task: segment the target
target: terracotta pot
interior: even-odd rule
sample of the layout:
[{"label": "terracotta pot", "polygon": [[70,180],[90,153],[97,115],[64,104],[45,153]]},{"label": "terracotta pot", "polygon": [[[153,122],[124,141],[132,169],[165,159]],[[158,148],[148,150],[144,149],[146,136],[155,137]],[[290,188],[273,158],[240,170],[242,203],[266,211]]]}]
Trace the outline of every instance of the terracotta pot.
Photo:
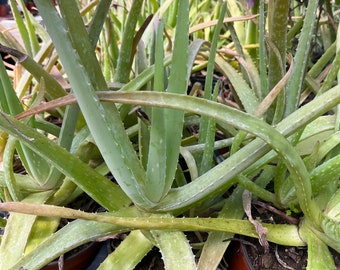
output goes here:
[{"label": "terracotta pot", "polygon": [[0,5],[0,17],[6,17],[7,15],[7,5]]},{"label": "terracotta pot", "polygon": [[236,241],[232,241],[230,248],[230,257],[228,261],[228,270],[252,270],[255,268],[253,268],[244,245],[241,245],[240,242]]},{"label": "terracotta pot", "polygon": [[[99,242],[93,242],[87,245],[86,245],[81,249],[77,252],[73,254],[68,257],[66,256],[64,259],[64,264],[63,268],[64,270],[85,269],[91,264],[101,246]],[[53,261],[41,269],[44,270],[57,270],[59,269],[58,265],[58,261]]]}]

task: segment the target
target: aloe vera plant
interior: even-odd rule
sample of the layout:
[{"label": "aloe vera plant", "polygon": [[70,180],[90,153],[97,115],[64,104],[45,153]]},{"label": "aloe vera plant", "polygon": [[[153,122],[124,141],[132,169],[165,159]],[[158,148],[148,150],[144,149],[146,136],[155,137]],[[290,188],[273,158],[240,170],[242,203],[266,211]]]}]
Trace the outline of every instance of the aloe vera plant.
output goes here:
[{"label": "aloe vera plant", "polygon": [[[308,269],[335,269],[328,246],[340,253],[339,238],[339,122],[338,111],[340,92],[339,84],[333,85],[338,73],[330,72],[324,82],[318,82],[317,77],[331,60],[334,70],[338,70],[338,41],[328,48],[323,57],[313,65],[309,64],[309,50],[318,1],[310,0],[302,20],[299,45],[288,63],[291,67],[285,71],[286,51],[294,36],[286,30],[290,1],[254,1],[253,10],[259,10],[259,16],[238,16],[244,12],[229,1],[210,7],[210,1],[139,1],[120,1],[116,4],[103,0],[82,7],[78,1],[60,0],[56,9],[50,1],[35,0],[46,29],[35,25],[43,39],[40,44],[28,38],[33,23],[24,24],[20,16],[15,16],[22,33],[26,53],[19,45],[14,47],[1,35],[2,49],[12,54],[25,69],[15,92],[4,66],[0,63],[1,127],[3,142],[3,171],[0,175],[1,199],[0,210],[11,212],[8,220],[2,219],[5,228],[0,247],[0,269],[38,269],[70,250],[87,242],[122,232],[130,232],[117,249],[108,256],[98,269],[133,269],[153,246],[159,247],[166,269],[216,269],[229,243],[225,240],[236,234],[259,238],[282,245],[308,246]],[[259,233],[250,220],[243,219],[247,202],[245,190],[281,210],[297,209],[300,213],[300,224],[271,224],[262,222],[266,235]],[[238,109],[220,103],[221,94],[211,87],[214,68],[229,78]],[[187,87],[191,71],[207,67],[204,98],[187,95]],[[88,213],[64,207],[84,192],[105,209],[106,213]],[[198,264],[184,231],[209,231]],[[24,95],[31,80],[35,88],[30,107],[25,111],[16,93]],[[187,134],[185,127],[191,116],[199,117],[199,138]],[[70,88],[63,88],[47,71],[53,66],[63,72]],[[14,173],[12,161],[16,150],[28,174],[21,175]],[[47,111],[63,119],[61,128],[54,126],[42,117]],[[213,154],[219,148],[228,147],[228,153],[219,164],[214,162]],[[250,29],[258,28],[261,37],[253,39],[254,33],[246,30],[249,18],[257,21]],[[242,45],[259,40],[259,50],[248,53]],[[181,155],[185,161],[192,179],[185,178],[178,160]],[[308,91],[314,91],[314,99],[300,107],[299,102]],[[76,219],[56,232],[60,218]],[[237,65],[222,52],[233,49]],[[215,143],[216,130],[224,133],[225,139]],[[200,21],[199,10],[209,21],[195,28]],[[210,218],[205,218],[207,208],[218,208]],[[282,66],[277,73],[270,71],[277,62]],[[229,48],[223,38],[233,40],[234,47]],[[164,37],[169,27],[174,34],[168,39]],[[35,19],[25,12],[27,23]],[[234,186],[228,198],[221,196]],[[114,182],[105,177],[109,172],[114,176]],[[287,33],[286,39],[280,40],[281,32]],[[49,62],[45,69],[37,63]],[[136,109],[141,114],[139,118],[132,112]],[[321,84],[322,91],[318,93],[317,84]],[[189,31],[195,40],[189,41]],[[11,4],[15,14],[15,0]],[[268,18],[269,30],[264,26]],[[213,8],[213,17],[207,16]],[[234,26],[234,20],[242,23]],[[53,134],[53,140],[45,134]]]}]

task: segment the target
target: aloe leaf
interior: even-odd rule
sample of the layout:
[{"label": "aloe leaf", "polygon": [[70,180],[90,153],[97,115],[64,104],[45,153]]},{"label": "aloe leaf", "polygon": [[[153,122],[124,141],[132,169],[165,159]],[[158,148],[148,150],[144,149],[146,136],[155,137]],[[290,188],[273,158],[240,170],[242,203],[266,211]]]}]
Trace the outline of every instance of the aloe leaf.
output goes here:
[{"label": "aloe leaf", "polygon": [[[42,66],[37,63],[34,59],[27,55],[21,54],[17,55],[20,64],[39,82],[43,79],[45,83],[49,87],[46,87],[46,97],[48,100],[52,100],[63,96],[66,95],[66,91],[63,88],[47,71],[42,68]],[[22,82],[18,87],[18,89],[21,93],[20,89],[27,89],[24,84],[25,80],[22,80]],[[41,61],[41,58],[37,59]],[[42,53],[44,53],[43,50]]]},{"label": "aloe leaf", "polygon": [[259,27],[258,25],[259,31],[259,71],[260,75],[261,91],[261,96],[259,96],[260,101],[261,99],[267,95],[269,91],[268,86],[267,65],[267,57],[265,43],[265,14],[264,5],[265,5],[263,1],[260,1],[260,12]]},{"label": "aloe leaf", "polygon": [[[273,8],[268,11],[270,12],[268,26],[269,24],[269,38],[273,46],[269,46],[268,51],[269,54],[268,59],[268,79],[269,89],[272,89],[279,81],[283,77],[285,70],[285,56],[286,52],[287,32],[288,14],[289,12],[290,2],[286,0],[273,3]],[[269,93],[265,93],[266,96]]]},{"label": "aloe leaf", "polygon": [[318,192],[321,189],[327,185],[327,183],[330,183],[337,180],[339,175],[340,175],[340,155],[338,155],[324,162],[319,166],[314,169],[311,173],[311,181],[312,187],[314,192]]},{"label": "aloe leaf", "polygon": [[[183,158],[184,159],[186,164],[188,168],[188,170],[190,174],[190,178],[193,180],[197,178],[198,176],[198,169],[196,163],[196,161],[194,157],[191,152],[186,149],[183,147],[180,148],[180,153]],[[177,182],[177,179],[176,180]],[[186,181],[185,182],[186,184]]]},{"label": "aloe leaf", "polygon": [[[32,50],[30,55],[33,56],[38,52],[40,47],[37,35],[35,31],[35,28],[33,24],[33,21],[35,21],[34,17],[26,7],[23,0],[19,0],[18,2],[21,8],[24,15],[25,22],[25,26],[27,30],[28,37],[28,41]],[[14,19],[17,21],[18,21],[19,18],[18,17]]]},{"label": "aloe leaf", "polygon": [[[340,130],[340,114],[339,109],[340,111],[340,105],[338,104],[335,111],[336,118],[335,119],[335,130],[338,131]],[[336,42],[336,46],[337,52],[336,54],[340,53],[340,30],[338,29]],[[340,80],[340,73],[338,69],[337,78],[338,83]],[[339,65],[339,63],[336,64]],[[340,148],[336,149],[339,150],[339,149]],[[335,66],[335,63],[334,64]]]},{"label": "aloe leaf", "polygon": [[335,242],[338,243],[339,243],[340,239],[340,222],[327,216],[324,216],[322,222],[322,228],[326,235]]},{"label": "aloe leaf", "polygon": [[[311,197],[311,190],[308,173],[302,160],[292,146],[278,131],[261,120],[232,108],[209,101],[187,96],[183,97],[179,95],[168,93],[164,93],[148,92],[144,91],[143,93],[137,93],[120,92],[112,93],[112,96],[116,96],[115,102],[134,103],[141,105],[160,106],[170,108],[186,109],[188,111],[212,117],[214,119],[219,122],[224,122],[251,133],[259,137],[272,147],[278,154],[282,156],[292,176],[296,189],[299,190],[298,197],[300,205],[307,217],[316,222],[317,213],[320,211],[316,206],[312,204]],[[186,186],[200,184],[199,178]],[[206,174],[208,175],[215,174],[213,169]],[[215,167],[223,166],[226,161]],[[201,179],[208,180],[206,175]],[[210,182],[209,186],[216,184]],[[249,156],[243,157],[243,160]],[[187,197],[186,200],[191,199]],[[178,201],[178,198],[174,200]]]},{"label": "aloe leaf", "polygon": [[308,74],[310,76],[313,78],[316,78],[322,71],[327,65],[330,61],[334,60],[334,59],[336,52],[336,42],[334,42],[323,54],[313,66],[309,69]]},{"label": "aloe leaf", "polygon": [[[124,208],[114,213],[90,213],[63,207],[51,205],[17,202],[0,203],[0,209],[2,210],[27,214],[32,214],[40,216],[55,217],[61,217],[69,219],[78,219],[104,223],[109,223],[121,232],[129,231],[137,229],[146,230],[179,231],[211,231],[237,233],[248,236],[257,238],[258,235],[254,227],[249,221],[245,220],[218,218],[176,218],[160,216],[144,216],[140,217],[140,213],[135,207]],[[271,224],[263,223],[262,225],[268,229],[267,240],[275,243],[285,245],[302,246],[306,245],[299,236],[298,228],[296,225],[278,224]]]},{"label": "aloe leaf", "polygon": [[166,15],[166,21],[167,25],[170,25],[171,27],[175,27],[176,23],[177,16],[178,12],[178,0],[174,0],[170,6],[169,7],[168,11]]},{"label": "aloe leaf", "polygon": [[[27,175],[18,174],[14,174],[16,184],[19,189],[24,193],[31,193],[44,191],[44,190],[31,176]],[[3,171],[0,171],[0,184],[1,188],[3,188],[7,186],[7,185]]]},{"label": "aloe leaf", "polygon": [[[324,225],[329,226],[328,228],[321,228],[321,230],[317,229],[313,226],[311,226],[307,220],[303,220],[301,225],[300,226],[300,235],[302,239],[307,242],[306,236],[304,234],[304,230],[308,230],[312,232],[329,247],[333,249],[339,253],[340,251],[340,241],[334,238],[335,237],[334,233],[335,233],[334,229],[337,229],[338,237],[339,235],[339,222],[334,222],[334,220],[333,219],[330,223],[321,225],[324,227]],[[330,231],[326,233],[327,229],[331,230]],[[327,234],[330,233],[330,236]],[[325,222],[326,220],[322,221]]]},{"label": "aloe leaf", "polygon": [[[269,147],[264,144],[261,140],[256,139],[241,149],[235,154],[220,164],[215,167],[208,173],[203,176],[199,179],[181,188],[171,191],[171,196],[169,196],[156,208],[165,210],[185,208],[192,204],[202,199],[209,194],[212,194],[221,187],[226,188],[234,183],[232,180],[236,175],[246,169],[247,172],[254,169],[256,170],[264,164],[268,162],[268,158],[275,158],[273,153],[257,161],[261,157],[269,151]],[[297,130],[312,121],[332,108],[340,102],[340,95],[339,86],[336,86],[320,96],[316,98],[280,122],[275,128],[287,137]],[[143,92],[143,97],[138,93],[117,93],[101,92],[100,95],[101,100],[129,103],[134,103],[144,105],[157,105],[158,102],[155,102],[156,96],[163,95],[168,96],[169,102],[162,101],[163,106],[174,106],[177,101],[186,103],[188,99],[194,99],[196,103],[196,98],[189,97],[175,98],[176,101],[171,99],[169,94]],[[200,111],[202,104],[211,102],[198,100],[199,104],[193,105],[192,110],[196,113]],[[215,105],[213,117],[219,114],[215,111],[221,106],[225,114],[230,108],[220,105]],[[178,107],[184,109],[188,109],[188,103]],[[233,121],[234,115],[224,120]],[[218,179],[215,183],[211,183],[211,178]],[[143,99],[143,101],[132,101],[135,99]],[[235,121],[240,125],[244,121]],[[222,127],[224,122],[218,121]],[[118,95],[122,98],[117,99]],[[257,118],[256,121],[262,121]],[[257,129],[258,133],[262,131]],[[237,111],[236,114],[241,113]]]},{"label": "aloe leaf", "polygon": [[[32,56],[34,55],[33,51],[33,47],[32,49],[28,31],[21,16],[17,6],[17,1],[13,0],[10,0],[10,4],[13,15],[20,34],[20,36],[23,42],[27,53]],[[21,0],[21,4],[23,1]]]},{"label": "aloe leaf", "polygon": [[[164,129],[165,123],[165,117],[162,108],[153,108],[151,131],[152,137],[149,147],[148,161],[149,165],[147,166],[148,180],[149,184],[146,185],[146,192],[148,192],[150,200],[157,202],[166,194],[169,188],[169,183],[166,187],[165,175],[157,177],[155,173],[164,174],[167,167],[166,162],[167,158],[166,151],[166,144],[164,140],[166,133]],[[156,62],[154,66],[155,74],[154,87],[156,91],[164,91],[164,73],[163,69],[164,67],[163,52],[158,52],[159,56],[156,58]],[[196,40],[189,46],[188,67],[188,74],[190,73],[191,67],[198,52],[204,41],[202,40]],[[162,40],[162,35],[158,34],[158,38],[160,39],[157,48],[161,51],[163,44]],[[125,88],[129,89],[130,82],[128,83]],[[146,134],[143,134],[141,139],[145,139]],[[146,149],[143,146],[142,151]],[[153,143],[155,142],[161,142],[163,143]]]},{"label": "aloe leaf", "polygon": [[38,217],[37,217],[31,229],[30,233],[25,250],[25,254],[29,253],[33,250],[41,243],[44,241],[51,235],[55,232],[60,224],[60,218]]},{"label": "aloe leaf", "polygon": [[[69,151],[71,147],[78,118],[79,114],[79,106],[76,104],[72,105],[69,105],[66,109],[64,116],[61,130],[58,139],[58,145],[59,145],[68,151]],[[44,183],[45,186],[57,186],[58,184],[61,180],[63,176],[63,175],[59,170],[54,167],[52,167],[49,174]]]},{"label": "aloe leaf", "polygon": [[139,16],[143,2],[143,0],[135,0],[132,4],[126,23],[123,34],[121,47],[118,58],[117,67],[114,79],[115,83],[116,82],[124,83],[128,81],[128,75],[129,77],[132,62],[130,61],[131,57],[135,29]]},{"label": "aloe leaf", "polygon": [[[269,161],[275,157],[275,153],[272,152],[265,156],[264,155],[271,149],[260,140],[256,139],[241,149],[234,155],[215,167],[208,173],[198,181],[191,183],[182,188],[171,191],[171,196],[162,202],[157,208],[166,211],[172,209],[184,209],[220,188],[227,188],[234,184],[232,180],[236,175],[244,170],[247,173],[256,171]],[[289,136],[319,116],[330,110],[340,102],[340,86],[336,86],[320,96],[316,98],[280,122],[276,127],[278,131],[286,136]],[[101,92],[99,95],[101,100],[112,101],[119,101],[113,98],[114,95],[120,95],[120,93],[115,93]],[[119,102],[133,103],[129,96],[122,99]],[[70,96],[69,100],[64,104],[70,104],[76,100]],[[150,100],[144,103],[154,105]],[[217,179],[215,183],[211,183],[212,178]],[[46,105],[41,107],[42,110],[47,109]],[[197,105],[195,105],[195,112],[198,112]],[[136,93],[131,93],[132,97]],[[183,109],[187,108],[186,104]],[[223,126],[222,122],[218,123]],[[154,94],[150,93],[151,97]]]},{"label": "aloe leaf", "polygon": [[258,98],[256,96],[254,92],[249,86],[239,73],[228,63],[220,56],[218,54],[216,57],[216,63],[224,74],[228,77],[234,88],[237,95],[240,100],[245,111],[252,114],[255,111],[259,104]]},{"label": "aloe leaf", "polygon": [[[216,269],[222,258],[230,242],[225,239],[231,238],[235,235],[231,233],[215,232],[210,232],[208,238],[205,243],[198,264],[198,270],[211,269]],[[219,218],[239,219],[243,217],[244,213],[242,205],[242,197],[243,189],[239,186],[231,195],[230,197],[225,200],[225,203],[222,209],[218,215]]]},{"label": "aloe leaf", "polygon": [[[172,68],[170,74],[168,87],[166,91],[170,93],[175,93],[183,95],[186,94],[188,78],[188,49],[189,41],[188,36],[189,26],[189,22],[188,18],[189,14],[189,0],[185,0],[183,1],[179,1],[174,46],[172,60]],[[167,193],[171,186],[175,175],[180,147],[184,120],[184,112],[166,109],[164,110],[165,132],[166,136],[165,138],[166,150],[165,154],[167,158],[166,163],[166,179],[163,194]]]},{"label": "aloe leaf", "polygon": [[[35,220],[36,220],[36,216],[32,215],[18,214],[12,212],[7,222],[6,229],[1,241],[0,250],[0,269],[6,270],[10,268],[13,264],[23,256],[30,232]],[[50,190],[46,192],[34,193],[27,197],[23,200],[24,202],[35,203],[43,203],[51,194]]]},{"label": "aloe leaf", "polygon": [[106,19],[106,17],[110,9],[111,4],[113,0],[101,0],[97,5],[95,12],[90,23],[88,33],[89,31],[89,38],[94,48],[97,43],[99,38],[99,36],[103,28],[104,23]]},{"label": "aloe leaf", "polygon": [[[100,204],[106,208],[111,210],[118,209],[130,202],[119,187],[114,184],[91,168],[76,157],[65,150],[41,134],[32,129],[26,125],[8,116],[11,122],[9,122],[4,118],[0,116],[0,125],[2,129],[20,139],[21,142],[25,144],[47,161],[51,163],[74,182],[90,196]],[[20,133],[16,130],[15,126],[20,132]],[[104,195],[103,196],[103,192],[108,194]],[[23,133],[26,137],[22,137]],[[68,163],[64,161],[68,159]]]},{"label": "aloe leaf", "polygon": [[[199,167],[199,176],[205,172],[211,168],[213,163],[213,146],[215,139],[215,122],[207,117],[202,116],[200,120],[199,139],[199,143],[205,143],[206,145],[202,156],[201,163]],[[226,3],[223,3],[217,24],[214,33],[209,56],[207,70],[207,75],[205,79],[204,94],[204,98],[208,100],[212,100],[211,92],[212,94],[213,77],[215,62],[215,58],[220,32],[222,28],[223,21],[226,11]],[[217,83],[213,92],[214,94],[214,100],[216,100],[218,91],[219,83]]]},{"label": "aloe leaf", "polygon": [[340,189],[337,189],[337,190],[333,195],[331,199],[329,200],[324,212],[327,216],[339,222],[340,222]]},{"label": "aloe leaf", "polygon": [[[152,201],[159,202],[164,192],[166,180],[166,162],[167,158],[166,151],[167,144],[163,141],[166,136],[165,128],[164,111],[162,108],[152,108],[150,136],[149,140],[147,164],[147,180],[145,186],[145,192],[147,197]],[[164,87],[163,46],[163,37],[164,23],[160,20],[158,23],[156,34],[155,55],[155,68],[154,87],[155,91],[164,92]]]},{"label": "aloe leaf", "polygon": [[301,156],[309,155],[317,143],[320,142],[322,148],[320,153],[318,155],[317,162],[320,162],[330,150],[329,148],[334,148],[338,141],[340,140],[338,131],[334,133],[335,121],[334,115],[328,115],[326,116],[321,116],[306,126],[304,130],[296,147],[297,151],[299,152]]},{"label": "aloe leaf", "polygon": [[[268,8],[269,26],[269,38],[266,39],[268,47],[268,90],[274,89],[281,79],[286,73],[285,69],[286,57],[287,29],[288,17],[290,2],[286,0],[284,1],[276,2],[272,2],[272,8]],[[275,106],[271,106],[268,111],[267,116],[268,121],[275,124],[280,121],[283,117],[285,101],[285,95],[282,90],[276,97],[276,102]]]},{"label": "aloe leaf", "polygon": [[142,259],[151,249],[153,245],[148,238],[146,238],[142,232],[137,230],[129,233],[129,234],[119,245],[100,265],[97,270],[114,270],[135,269],[136,266]]},{"label": "aloe leaf", "polygon": [[[250,45],[259,43],[259,35],[257,34],[259,29],[258,30],[259,23],[258,25],[256,24],[252,21],[248,21],[246,30],[247,28],[245,43]],[[259,4],[258,2],[252,5],[251,10],[250,10],[252,14],[258,14],[260,13],[259,8]],[[255,60],[257,61],[257,54],[256,49],[252,48],[249,51],[249,55]]]},{"label": "aloe leaf", "polygon": [[321,87],[318,92],[318,94],[320,94],[326,91],[332,87],[334,82],[336,79],[337,78],[340,65],[340,50],[338,49],[336,54],[334,58],[330,69],[328,72],[326,77],[323,82]]},{"label": "aloe leaf", "polygon": [[16,95],[16,93],[7,74],[6,68],[5,67],[3,61],[1,61],[0,64],[0,72],[1,86],[0,90],[1,104],[1,108],[3,112],[13,114],[17,114],[23,111],[20,101]]},{"label": "aloe leaf", "polygon": [[16,201],[20,201],[21,199],[21,194],[17,184],[13,169],[13,162],[15,150],[16,145],[17,141],[14,137],[10,136],[9,137],[7,141],[3,155],[3,167],[5,182],[12,200]]},{"label": "aloe leaf", "polygon": [[306,223],[303,223],[300,230],[302,235],[306,240],[308,248],[308,259],[307,268],[308,270],[327,269],[335,269],[334,260],[330,252],[326,243],[321,240],[318,234],[315,234],[315,232],[309,229],[308,224],[306,227]]},{"label": "aloe leaf", "polygon": [[103,74],[106,81],[108,81],[112,79],[113,78],[112,73],[112,68],[110,65],[112,60],[110,55],[108,42],[106,40],[106,36],[103,34],[100,40],[100,44],[102,44],[103,45],[98,45],[103,47],[103,58],[102,62],[103,68]]},{"label": "aloe leaf", "polygon": [[[52,42],[49,40],[42,46],[39,52],[35,55],[34,59],[28,55],[21,52],[20,50],[14,49],[11,47],[7,47],[8,52],[13,56],[17,58],[19,63],[23,66],[26,70],[22,75],[16,87],[16,91],[18,94],[19,98],[21,98],[26,94],[26,90],[28,89],[32,79],[32,75],[39,83],[43,77],[45,82],[50,86],[46,90],[46,99],[50,100],[66,95],[66,92],[60,84],[48,73],[50,65],[46,67],[45,66],[46,70],[40,65],[46,58],[50,51],[52,47]],[[7,48],[2,46],[2,50]]]},{"label": "aloe leaf", "polygon": [[[91,84],[92,87],[97,87],[102,89],[106,89],[106,83],[93,50],[94,47],[89,38],[88,33],[84,25],[82,17],[80,16],[78,7],[75,1],[67,1],[60,1],[59,6],[62,17],[59,17],[54,7],[50,12],[54,14],[53,18],[61,23],[64,31],[68,31],[67,36],[68,42],[72,46],[73,52],[78,59],[78,63],[82,65],[83,73],[88,73],[87,81]],[[63,51],[58,47],[54,37],[61,35],[59,42],[65,39],[65,34],[59,29],[59,33],[51,33],[48,28],[53,23],[53,20],[47,24],[46,22],[47,29],[50,34],[61,60],[65,66],[65,69],[68,75],[73,74],[68,72],[64,58],[64,54],[60,54],[59,51]],[[47,4],[46,3],[47,9],[51,8],[51,5]],[[45,5],[44,8],[41,12],[45,11]],[[41,14],[43,17],[44,13]],[[71,85],[72,87],[72,80]]]},{"label": "aloe leaf", "polygon": [[[154,74],[154,66],[152,65],[144,70],[140,75],[130,81],[120,88],[121,91],[128,91],[137,90],[139,89],[149,81],[153,78]],[[171,62],[171,57],[167,56],[164,59],[164,67],[168,66]]]},{"label": "aloe leaf", "polygon": [[286,86],[285,109],[284,115],[287,116],[296,110],[299,101],[301,89],[304,81],[304,76],[307,63],[309,55],[310,46],[311,44],[312,32],[314,29],[315,19],[319,1],[317,0],[310,0],[308,4],[302,30],[297,49],[294,59],[294,65],[292,75]]},{"label": "aloe leaf", "polygon": [[[233,27],[235,28],[236,34],[238,36],[238,40],[239,38],[241,44],[244,44],[244,41],[246,37],[246,33],[245,28],[246,30],[245,23],[242,21],[238,22],[235,22]],[[230,13],[230,17],[238,17],[242,16],[242,12],[237,2],[231,0],[227,0],[228,8],[228,9]]]},{"label": "aloe leaf", "polygon": [[[19,100],[7,74],[6,70],[2,61],[0,63],[0,75],[2,87],[0,87],[0,94],[1,106],[2,110],[6,113],[15,114],[19,113],[23,111],[20,100]],[[29,174],[30,174],[38,181],[46,178],[49,172],[49,165],[40,157],[35,153],[24,147],[21,143],[17,145],[17,150],[20,156],[21,160]]]},{"label": "aloe leaf", "polygon": [[185,236],[183,232],[153,230],[151,232],[155,241],[160,250],[165,265],[165,269],[173,270],[182,269],[194,270],[196,267],[195,258],[193,254],[187,238]]},{"label": "aloe leaf", "polygon": [[88,242],[120,232],[121,227],[92,221],[77,220],[68,224],[51,236],[19,261],[11,268],[6,268],[15,270],[23,267],[27,269],[38,270],[48,263],[59,257],[62,254]]},{"label": "aloe leaf", "polygon": [[11,32],[5,30],[7,29],[2,25],[0,25],[0,43],[11,48],[14,48],[20,51],[24,51],[25,50],[22,46],[22,45],[15,37]]},{"label": "aloe leaf", "polygon": [[[200,126],[199,143],[204,143],[205,147],[203,151],[201,160],[198,170],[199,168],[199,175],[201,175],[213,167],[214,144],[215,140],[216,128],[216,124],[214,120],[207,117],[201,117]],[[221,83],[217,82],[213,91],[213,95],[212,100],[215,101],[217,100],[217,96],[219,91],[220,84]],[[202,132],[201,128],[203,128]]]},{"label": "aloe leaf", "polygon": [[[337,181],[340,173],[340,155],[338,155],[316,167],[310,174],[310,178],[313,195],[315,196],[321,192],[324,192],[324,190],[327,186],[331,186],[333,183]],[[287,205],[291,202],[293,202],[296,195],[296,190],[292,185],[292,181],[289,177],[286,182],[281,191],[281,199],[283,204]],[[328,196],[332,195],[330,193]]]},{"label": "aloe leaf", "polygon": [[[340,173],[340,156],[338,155],[325,161],[321,164],[311,170],[310,177],[311,185],[313,194],[317,194],[324,188],[329,184],[337,180]],[[336,147],[340,142],[339,132],[333,134],[323,143],[322,143],[318,150],[317,156],[315,162],[318,163],[325,158],[326,154]],[[296,193],[295,189],[290,178],[287,178],[282,187],[280,191],[280,196],[283,204],[287,205],[295,199]],[[320,120],[315,122],[320,123]]]},{"label": "aloe leaf", "polygon": [[[106,84],[102,74],[87,33],[75,2],[71,1],[61,1],[59,4],[61,10],[64,15],[61,19],[50,2],[41,1],[36,1],[41,15],[49,18],[46,21],[46,25],[58,52],[67,74],[74,92],[77,97],[79,106],[95,140],[106,162],[119,184],[124,190],[127,195],[136,203],[144,207],[149,207],[154,204],[146,198],[143,193],[143,187],[146,177],[145,172],[127,136],[119,114],[115,106],[108,104],[101,104],[96,96],[95,91],[106,89]],[[70,29],[73,34],[72,37],[68,35]]]}]

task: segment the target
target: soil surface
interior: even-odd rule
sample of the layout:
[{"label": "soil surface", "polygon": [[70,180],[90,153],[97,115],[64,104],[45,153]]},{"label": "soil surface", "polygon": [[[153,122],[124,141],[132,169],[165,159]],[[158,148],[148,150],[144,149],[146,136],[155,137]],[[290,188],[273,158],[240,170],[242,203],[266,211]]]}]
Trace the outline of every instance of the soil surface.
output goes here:
[{"label": "soil surface", "polygon": [[[279,270],[288,269],[295,270],[306,269],[307,263],[307,247],[297,247],[281,246],[271,243],[269,251],[266,255],[263,248],[260,245],[256,239],[245,238],[247,239],[242,239],[248,243],[242,242],[241,246],[241,250],[245,255],[245,261],[251,262],[252,266],[248,269],[255,270],[264,270],[262,269]],[[336,266],[336,270],[340,270],[340,255],[335,250],[331,250]]]},{"label": "soil surface", "polygon": [[[307,247],[303,247],[281,246],[273,243],[269,243],[269,251],[266,253],[264,247],[262,247],[257,239],[246,237],[241,237],[232,243],[234,244],[228,249],[241,253],[245,255],[245,259],[251,266],[250,270],[261,270],[265,269],[276,270],[282,270],[286,269],[291,270],[295,270],[306,269],[308,256],[307,251]],[[297,223],[299,219],[298,215],[294,216],[287,216],[283,213],[269,205],[261,202],[253,202],[252,210],[253,218],[269,223],[269,222],[277,224],[282,223],[288,224],[293,223]],[[340,254],[330,248],[336,266],[336,270],[340,270]],[[232,270],[243,270],[234,268],[226,268]],[[230,263],[230,258],[228,258],[228,262]]]}]

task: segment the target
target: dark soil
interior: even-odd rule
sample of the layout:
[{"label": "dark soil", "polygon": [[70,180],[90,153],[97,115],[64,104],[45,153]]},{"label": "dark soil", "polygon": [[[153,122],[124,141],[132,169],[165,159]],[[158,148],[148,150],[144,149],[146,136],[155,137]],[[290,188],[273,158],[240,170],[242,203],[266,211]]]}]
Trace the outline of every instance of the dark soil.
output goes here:
[{"label": "dark soil", "polygon": [[[295,270],[306,269],[308,256],[307,251],[307,247],[303,247],[281,246],[273,243],[269,243],[269,250],[266,254],[264,247],[262,247],[257,239],[246,237],[240,237],[234,241],[228,250],[241,253],[245,255],[244,259],[250,266],[249,270],[261,270],[265,269],[276,270],[288,269]],[[268,223],[270,222],[275,224],[282,223],[294,223],[298,222],[298,215],[294,216],[287,216],[283,213],[269,205],[261,202],[254,202],[252,209],[253,218],[261,220]],[[333,250],[330,250],[333,256],[336,267],[336,270],[340,270],[340,254]],[[227,262],[232,265],[232,258],[228,257]],[[243,269],[231,268],[227,268],[231,270],[241,270]]]},{"label": "dark soil", "polygon": [[[281,246],[271,243],[269,253],[265,254],[263,249],[260,245],[256,239],[246,239],[250,243],[254,244],[256,248],[254,246],[241,244],[241,249],[246,255],[246,260],[252,263],[252,270],[261,270],[265,269],[276,270],[289,269],[293,270],[302,269],[306,269],[307,263],[307,247],[297,247]],[[340,255],[336,252],[332,250],[334,261],[335,259],[336,269],[340,269]]]},{"label": "dark soil", "polygon": [[[269,252],[266,254],[257,239],[249,238],[241,238],[238,240],[233,241],[226,254],[227,258],[227,262],[230,267],[226,269],[233,270],[240,270],[244,269],[255,270],[264,270],[262,269],[279,270],[286,269],[297,270],[306,269],[307,263],[307,247],[297,247],[281,246],[271,243],[269,247]],[[340,255],[335,250],[331,250],[336,266],[336,270],[340,270]],[[244,264],[249,265],[249,268],[240,268],[234,258],[238,256],[244,256]]]},{"label": "dark soil", "polygon": [[249,268],[254,270],[261,269],[270,269],[274,270],[285,269],[305,269],[307,264],[307,247],[289,247],[281,246],[274,244],[270,243],[269,253],[268,251],[267,255],[256,239],[246,239],[255,246],[241,244],[241,251],[244,252],[246,260],[252,264],[252,268]]}]

